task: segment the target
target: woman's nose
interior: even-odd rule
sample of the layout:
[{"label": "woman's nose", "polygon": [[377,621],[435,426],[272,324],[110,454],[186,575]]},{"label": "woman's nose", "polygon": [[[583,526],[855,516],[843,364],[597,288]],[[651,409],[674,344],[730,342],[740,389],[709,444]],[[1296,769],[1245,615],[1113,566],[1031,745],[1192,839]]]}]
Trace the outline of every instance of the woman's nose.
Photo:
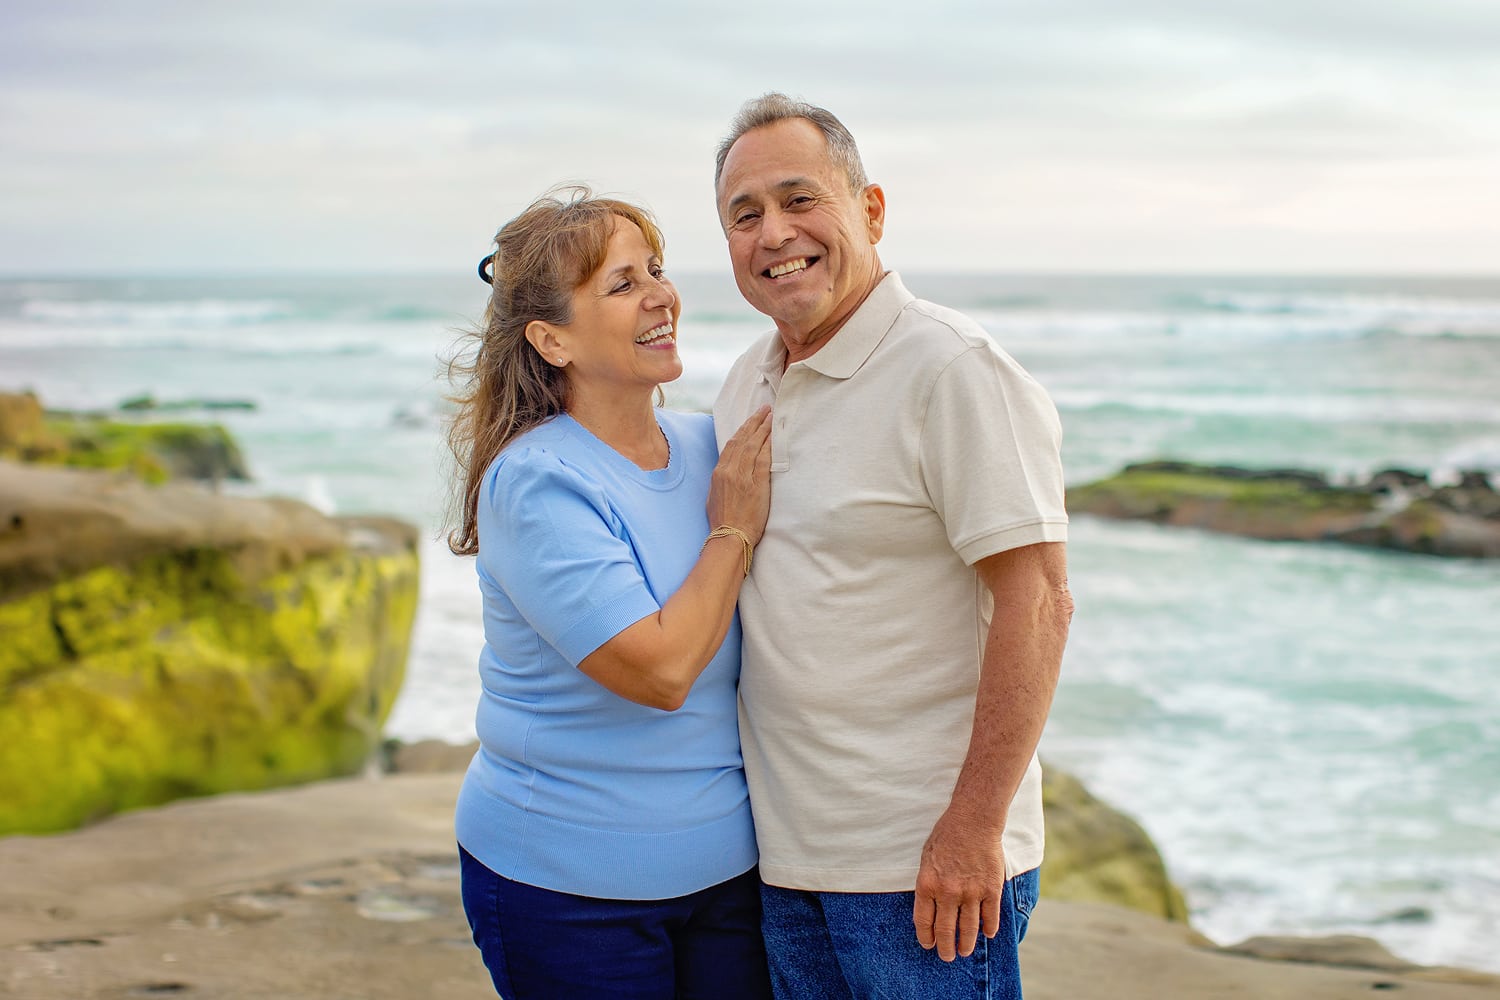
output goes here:
[{"label": "woman's nose", "polygon": [[675,288],[665,277],[655,278],[655,280],[644,300],[643,304],[647,309],[670,308],[676,303],[677,299]]}]

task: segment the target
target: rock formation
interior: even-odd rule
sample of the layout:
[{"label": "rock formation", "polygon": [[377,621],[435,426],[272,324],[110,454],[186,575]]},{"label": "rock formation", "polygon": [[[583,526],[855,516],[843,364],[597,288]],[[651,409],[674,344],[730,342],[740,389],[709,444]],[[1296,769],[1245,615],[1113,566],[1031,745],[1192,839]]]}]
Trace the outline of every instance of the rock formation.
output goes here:
[{"label": "rock formation", "polygon": [[127,471],[149,482],[162,482],[176,477],[211,481],[249,479],[242,452],[224,427],[214,424],[118,421],[96,414],[45,411],[35,394],[0,394],[0,457],[29,463]]},{"label": "rock formation", "polygon": [[1138,519],[1273,540],[1326,541],[1434,555],[1482,558],[1500,557],[1500,497],[1482,472],[1466,472],[1458,484],[1435,488],[1425,477],[1402,470],[1384,470],[1362,485],[1336,486],[1319,473],[1293,469],[1255,470],[1174,462],[1154,462],[1128,466],[1116,476],[1068,490],[1069,511],[1111,518]]},{"label": "rock formation", "polygon": [[1173,921],[1188,921],[1188,910],[1182,893],[1170,881],[1160,852],[1137,821],[1093,796],[1075,777],[1047,766],[1044,770],[1043,798],[1046,830],[1045,861],[1041,870],[1041,892],[1044,897],[1077,902],[1109,903],[1134,909]]},{"label": "rock formation", "polygon": [[357,772],[379,748],[380,728],[401,686],[417,599],[417,539],[414,527],[383,518],[329,518],[294,500],[224,497],[190,484],[150,485],[122,474],[0,462],[0,733],[0,833],[59,831],[113,812],[185,796],[280,785]]}]

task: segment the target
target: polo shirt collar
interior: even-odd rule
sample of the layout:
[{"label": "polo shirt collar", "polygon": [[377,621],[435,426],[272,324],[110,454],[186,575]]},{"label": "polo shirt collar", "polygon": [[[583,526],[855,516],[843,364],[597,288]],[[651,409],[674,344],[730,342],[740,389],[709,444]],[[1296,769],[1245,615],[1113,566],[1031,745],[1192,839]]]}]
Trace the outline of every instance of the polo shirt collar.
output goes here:
[{"label": "polo shirt collar", "polygon": [[[822,348],[800,363],[828,377],[840,379],[850,378],[869,358],[891,327],[904,307],[915,298],[905,287],[895,271],[886,274],[856,311]],[[781,360],[785,357],[785,347],[779,344]]]}]

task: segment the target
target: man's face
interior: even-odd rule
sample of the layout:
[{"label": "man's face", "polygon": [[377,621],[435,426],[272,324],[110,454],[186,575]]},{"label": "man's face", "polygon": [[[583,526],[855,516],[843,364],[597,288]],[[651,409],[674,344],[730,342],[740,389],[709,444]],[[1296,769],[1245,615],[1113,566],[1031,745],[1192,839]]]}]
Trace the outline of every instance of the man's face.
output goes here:
[{"label": "man's face", "polygon": [[871,185],[861,192],[851,191],[846,174],[830,157],[824,136],[808,120],[790,119],[750,131],[735,142],[726,159],[716,195],[738,289],[752,306],[773,319],[792,354],[810,355],[838,329],[880,279],[882,271],[875,247],[883,231],[884,198],[879,186]]}]

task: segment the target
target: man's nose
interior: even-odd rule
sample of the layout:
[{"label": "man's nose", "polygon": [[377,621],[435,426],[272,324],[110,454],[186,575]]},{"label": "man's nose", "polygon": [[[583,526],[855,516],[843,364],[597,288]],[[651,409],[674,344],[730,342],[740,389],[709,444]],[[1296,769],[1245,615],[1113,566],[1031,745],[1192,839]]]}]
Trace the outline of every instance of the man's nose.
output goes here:
[{"label": "man's nose", "polygon": [[766,248],[774,249],[784,245],[793,238],[795,232],[788,214],[775,209],[769,209],[763,214],[760,229],[761,244]]}]

